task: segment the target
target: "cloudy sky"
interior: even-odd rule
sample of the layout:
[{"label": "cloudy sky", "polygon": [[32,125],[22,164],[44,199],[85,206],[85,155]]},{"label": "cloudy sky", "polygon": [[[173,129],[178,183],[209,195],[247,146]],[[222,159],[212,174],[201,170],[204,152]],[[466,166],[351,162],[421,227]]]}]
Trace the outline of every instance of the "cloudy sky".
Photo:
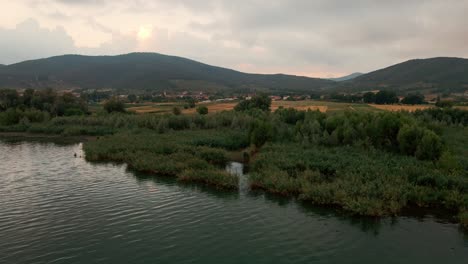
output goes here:
[{"label": "cloudy sky", "polygon": [[156,52],[186,57],[211,64],[248,72],[269,73],[284,73],[320,77],[334,77],[358,71],[367,72],[409,59],[442,56],[468,57],[468,0],[304,0],[82,0],[0,0],[0,64],[9,64],[25,60],[64,54],[110,55],[141,51]]}]

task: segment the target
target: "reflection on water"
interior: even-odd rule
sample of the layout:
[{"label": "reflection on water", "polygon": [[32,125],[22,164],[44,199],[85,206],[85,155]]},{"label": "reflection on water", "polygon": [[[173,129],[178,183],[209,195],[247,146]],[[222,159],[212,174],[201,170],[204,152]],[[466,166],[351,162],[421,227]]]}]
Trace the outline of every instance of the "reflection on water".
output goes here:
[{"label": "reflection on water", "polygon": [[248,179],[240,163],[230,163],[226,169],[239,177],[241,192],[223,192],[196,184],[182,184],[169,177],[156,177],[128,171],[125,165],[109,164],[92,164],[79,157],[82,153],[80,144],[58,145],[50,143],[30,143],[26,142],[0,143],[0,256],[0,263],[468,263],[468,239],[457,225],[429,215],[410,217],[387,218],[380,220],[369,218],[354,218],[338,210],[303,204],[295,200],[248,190]]}]

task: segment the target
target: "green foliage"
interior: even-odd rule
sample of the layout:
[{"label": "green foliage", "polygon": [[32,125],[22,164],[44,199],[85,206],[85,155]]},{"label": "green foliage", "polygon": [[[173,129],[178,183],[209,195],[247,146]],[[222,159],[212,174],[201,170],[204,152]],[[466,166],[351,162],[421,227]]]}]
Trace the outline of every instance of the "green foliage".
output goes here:
[{"label": "green foliage", "polygon": [[366,103],[375,103],[376,97],[376,95],[372,92],[368,92],[363,95],[363,101]]},{"label": "green foliage", "polygon": [[234,109],[237,111],[246,111],[254,109],[259,109],[263,111],[270,111],[271,102],[271,98],[265,94],[259,94],[261,95],[257,95],[253,96],[250,100],[244,100],[240,102],[236,105]]},{"label": "green foliage", "polygon": [[[40,82],[41,86],[57,86],[57,79],[72,87],[87,87],[91,89],[98,89],[104,87],[121,90],[131,88],[133,93],[135,88],[140,91],[147,90],[162,92],[167,90],[184,91],[225,92],[227,87],[233,90],[245,91],[247,87],[261,88],[270,91],[282,91],[286,89],[293,91],[307,92],[335,84],[331,80],[284,75],[248,74],[208,65],[183,58],[154,53],[132,53],[118,56],[88,56],[70,55],[58,56],[49,58],[23,62],[18,64],[1,67],[0,74],[12,77],[0,79],[0,86],[6,86],[22,88],[28,88],[38,76],[46,77]],[[102,92],[93,93],[88,97],[95,102],[108,99],[106,94]]]},{"label": "green foliage", "polygon": [[238,179],[236,176],[232,175],[225,171],[220,169],[215,169],[211,168],[213,169],[204,170],[188,169],[183,171],[177,176],[178,180],[183,181],[198,182],[213,186],[222,189],[234,189],[234,190],[238,188]]},{"label": "green foliage", "polygon": [[19,96],[16,90],[10,89],[0,89],[0,111],[4,111],[9,108],[15,107],[18,105],[19,101]]},{"label": "green foliage", "polygon": [[439,58],[421,59],[411,60],[401,63],[360,76],[354,79],[347,85],[354,90],[368,90],[383,86],[390,88],[389,89],[414,91],[418,90],[423,91],[427,91],[429,87],[453,92],[458,91],[462,92],[466,90],[465,86],[468,82],[468,60],[460,58],[437,57]]},{"label": "green foliage", "polygon": [[280,117],[281,121],[285,122],[285,123],[294,125],[299,121],[303,121],[305,118],[305,112],[303,111],[299,111],[293,108],[279,108],[275,111],[275,115],[276,114]]},{"label": "green foliage", "polygon": [[460,109],[452,108],[430,108],[428,109],[415,111],[414,115],[422,121],[426,123],[436,122],[443,123],[443,125],[457,125],[468,126],[468,112]]},{"label": "green foliage", "polygon": [[406,96],[406,97],[402,99],[401,103],[405,104],[414,105],[419,104],[423,104],[425,103],[424,98],[425,97],[421,94],[410,94]]},{"label": "green foliage", "polygon": [[448,101],[447,100],[443,101],[437,101],[435,105],[438,107],[443,108],[449,108],[453,107],[454,103],[452,101]]},{"label": "green foliage", "polygon": [[134,103],[138,101],[138,97],[134,94],[130,94],[127,96],[127,100],[131,103]]},{"label": "green foliage", "polygon": [[261,188],[276,193],[288,195],[298,195],[300,199],[306,200],[319,204],[336,205],[356,214],[377,216],[397,214],[408,202],[426,206],[437,204],[445,206],[450,209],[466,208],[468,201],[460,198],[461,194],[467,191],[468,178],[463,177],[463,172],[459,171],[448,172],[440,169],[431,162],[419,161],[413,157],[401,156],[374,149],[367,150],[356,147],[324,147],[316,146],[311,148],[295,143],[285,144],[267,144],[262,148],[252,164],[249,176],[253,187]]},{"label": "green foliage", "polygon": [[188,97],[190,98],[185,99],[187,108],[195,108],[196,104],[196,100],[194,98]]},{"label": "green foliage", "polygon": [[416,151],[418,148],[418,141],[420,141],[424,133],[423,129],[417,126],[411,125],[404,125],[400,130],[398,134],[397,139],[399,144],[400,150],[403,154],[410,155],[415,155]]},{"label": "green foliage", "polygon": [[208,114],[208,108],[205,106],[200,106],[197,108],[197,112],[201,115],[205,115]]},{"label": "green foliage", "polygon": [[391,91],[387,91],[383,90],[384,91],[379,91],[375,96],[375,103],[378,104],[391,104],[398,103],[399,101],[398,97],[397,97],[395,92]]},{"label": "green foliage", "polygon": [[213,132],[208,133],[205,131],[191,131],[189,132],[177,132],[161,135],[147,132],[132,134],[124,133],[85,143],[84,148],[86,155],[86,159],[90,161],[106,161],[125,162],[133,169],[140,171],[177,177],[179,180],[200,182],[216,186],[220,188],[237,189],[237,178],[227,173],[221,169],[227,161],[227,154],[225,150],[218,148],[213,148],[205,146],[195,146],[192,142],[192,137],[207,139]]},{"label": "green foliage", "polygon": [[27,109],[23,111],[19,109],[10,108],[5,111],[0,113],[0,125],[9,126],[17,124],[22,120],[28,124],[24,125],[30,125],[30,123],[36,123],[48,121],[50,118],[50,113],[32,109]]},{"label": "green foliage", "polygon": [[[66,116],[50,118],[48,112],[36,110],[22,110],[18,108],[0,112],[0,131],[24,131],[68,135],[110,135],[84,144],[86,159],[93,161],[109,161],[124,162],[136,170],[172,176],[184,181],[196,181],[222,188],[236,188],[237,180],[224,172],[222,167],[232,154],[227,151],[236,151],[237,157],[251,163],[250,177],[252,186],[287,195],[296,195],[301,199],[315,203],[338,206],[357,214],[366,215],[394,215],[409,203],[421,206],[440,206],[453,210],[461,211],[468,207],[466,193],[468,189],[466,143],[465,112],[455,109],[431,109],[414,113],[402,112],[366,112],[360,111],[329,113],[314,111],[303,112],[290,109],[280,109],[272,113],[255,108],[246,111],[229,111],[207,115],[160,115],[156,114],[134,115],[104,112],[86,116]],[[250,144],[256,148],[246,149]]]},{"label": "green foliage", "polygon": [[415,154],[416,157],[423,160],[438,160],[442,153],[443,149],[443,145],[441,140],[439,136],[437,135],[432,131],[426,130],[423,135],[417,147]]},{"label": "green foliage", "polygon": [[121,113],[125,112],[125,105],[122,101],[115,97],[108,100],[104,103],[104,109],[109,113],[115,112],[119,112]]},{"label": "green foliage", "polygon": [[250,136],[251,142],[255,147],[259,148],[265,144],[269,139],[271,139],[272,128],[270,123],[262,121],[258,121],[253,124],[253,125],[250,130],[249,134]]},{"label": "green foliage", "polygon": [[178,107],[173,107],[172,112],[173,114],[177,116],[177,115],[181,115],[181,113],[182,113],[180,108]]},{"label": "green foliage", "polygon": [[69,93],[65,93],[59,96],[56,92],[51,89],[46,89],[42,91],[36,91],[32,89],[28,89],[24,91],[22,96],[19,96],[15,90],[1,89],[0,92],[0,112],[5,111],[10,108],[17,108],[23,111],[38,110],[46,112],[53,116],[62,116],[68,114],[84,114],[88,111],[85,102],[80,98],[78,98]]}]

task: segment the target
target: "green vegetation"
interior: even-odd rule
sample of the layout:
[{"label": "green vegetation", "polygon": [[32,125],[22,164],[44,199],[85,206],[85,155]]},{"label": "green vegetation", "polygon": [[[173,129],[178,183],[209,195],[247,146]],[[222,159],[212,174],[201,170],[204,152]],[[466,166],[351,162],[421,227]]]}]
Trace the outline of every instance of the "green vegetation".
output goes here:
[{"label": "green vegetation", "polygon": [[108,113],[117,112],[125,112],[125,105],[122,101],[117,98],[111,98],[104,103],[104,108]]},{"label": "green vegetation", "polygon": [[249,100],[243,100],[238,104],[235,106],[234,110],[239,111],[246,111],[254,109],[257,109],[265,111],[270,111],[271,102],[271,98],[264,94],[256,96],[255,96]]},{"label": "green vegetation", "polygon": [[[241,91],[247,91],[254,89],[273,91],[283,91],[286,87],[289,91],[306,92],[333,85],[333,81],[323,79],[284,75],[249,74],[218,67],[208,65],[184,58],[154,53],[133,53],[117,56],[91,56],[69,55],[59,56],[43,59],[27,61],[0,68],[0,88],[16,87],[21,88],[33,87],[38,88],[46,87],[61,88],[67,84],[67,88],[82,87],[87,89],[99,89],[103,87],[119,90],[131,88],[130,93],[134,93],[149,90],[161,93],[168,89],[179,92],[186,91],[222,92]],[[93,93],[91,99],[95,98]]]},{"label": "green vegetation", "polygon": [[416,93],[418,94],[410,94],[406,96],[406,97],[402,99],[401,103],[406,104],[413,105],[420,104],[424,104],[424,97],[422,94]]},{"label": "green vegetation", "polygon": [[386,87],[386,89],[391,89],[395,91],[428,92],[428,90],[443,92],[464,92],[468,83],[468,59],[456,58],[450,58],[438,57],[440,58],[421,59],[411,60],[378,70],[357,77],[350,82],[343,84],[343,89],[359,91],[360,90],[372,90],[378,87]]},{"label": "green vegetation", "polygon": [[358,148],[351,146],[337,147],[311,146],[295,143],[279,144],[266,144],[252,165],[251,178],[253,186],[277,193],[289,195],[299,195],[300,199],[309,200],[315,203],[339,206],[353,213],[364,215],[389,215],[397,214],[401,208],[410,204],[421,206],[442,206],[449,209],[462,212],[466,211],[468,178],[461,170],[450,172],[440,167],[438,163],[417,161],[415,158],[393,154],[372,148],[368,149]]},{"label": "green vegetation", "polygon": [[173,107],[172,112],[174,115],[180,115],[181,113],[181,109],[178,107]]},{"label": "green vegetation", "polygon": [[355,214],[377,216],[398,214],[402,208],[410,205],[445,208],[457,213],[461,222],[466,223],[468,208],[468,193],[467,130],[468,112],[452,108],[435,108],[411,113],[405,112],[363,111],[356,109],[326,113],[280,108],[273,113],[269,112],[271,102],[267,96],[261,95],[239,103],[236,111],[228,111],[212,114],[176,115],[172,114],[162,115],[152,114],[136,115],[102,111],[88,116],[54,116],[47,112],[48,116],[41,116],[45,112],[30,109],[22,110],[21,115],[30,115],[29,122],[20,122],[13,112],[21,111],[12,107],[1,113],[2,120],[15,120],[1,123],[0,131],[14,131],[70,135],[90,135],[101,136],[97,140],[86,142],[84,148],[87,160],[124,162],[136,170],[175,177],[181,181],[195,181],[222,188],[237,189],[237,178],[225,172],[223,167],[227,161],[235,159],[250,162],[250,179],[252,187],[280,194],[297,196],[301,199],[315,203],[340,207]]},{"label": "green vegetation", "polygon": [[86,153],[86,159],[90,161],[105,161],[124,162],[128,164],[130,168],[139,171],[177,177],[178,180],[199,182],[226,189],[236,189],[238,184],[238,179],[224,171],[224,166],[228,160],[228,153],[222,148],[209,146],[211,141],[216,139],[216,137],[226,139],[230,138],[234,140],[240,136],[239,134],[227,131],[215,131],[211,130],[203,131],[198,130],[174,132],[166,134],[156,134],[145,130],[134,133],[119,133],[110,137],[105,137],[94,141],[88,142],[83,146]]},{"label": "green vegetation", "polygon": [[32,89],[25,90],[21,96],[16,90],[6,89],[0,89],[0,126],[24,125],[27,126],[31,123],[39,123],[47,121],[52,117],[63,116],[81,116],[87,113],[87,106],[84,101],[68,93],[58,95],[55,91],[48,89],[41,91],[36,91]]},{"label": "green vegetation", "polygon": [[199,106],[198,108],[197,106],[197,111],[200,115],[204,115],[208,114],[208,108],[205,106]]}]

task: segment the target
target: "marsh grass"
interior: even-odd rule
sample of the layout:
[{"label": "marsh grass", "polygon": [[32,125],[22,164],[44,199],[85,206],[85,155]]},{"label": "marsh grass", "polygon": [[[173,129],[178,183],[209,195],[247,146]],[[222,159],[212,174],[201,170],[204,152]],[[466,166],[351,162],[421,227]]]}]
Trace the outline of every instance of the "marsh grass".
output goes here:
[{"label": "marsh grass", "polygon": [[438,168],[437,164],[427,161],[420,161],[413,157],[398,155],[375,149],[367,150],[352,146],[331,148],[322,146],[308,147],[298,144],[269,144],[264,146],[253,162],[250,177],[252,186],[285,195],[294,195],[302,199],[318,204],[338,206],[355,214],[376,216],[395,215],[399,213],[401,209],[409,204],[413,204],[423,207],[441,207],[456,211],[463,211],[468,205],[468,179],[463,171],[448,172]]},{"label": "marsh grass", "polygon": [[[197,140],[211,138],[211,134],[215,131],[183,131],[166,134],[159,134],[152,132],[145,131],[140,133],[120,133],[112,136],[104,137],[98,140],[84,143],[84,150],[86,154],[86,159],[90,161],[105,161],[122,162],[127,163],[130,168],[137,171],[176,177],[179,180],[187,182],[188,181],[199,182],[220,188],[231,189],[237,189],[237,177],[225,172],[222,168],[228,160],[229,153],[223,149],[200,145]],[[221,132],[226,138],[237,136],[230,131]]]}]

